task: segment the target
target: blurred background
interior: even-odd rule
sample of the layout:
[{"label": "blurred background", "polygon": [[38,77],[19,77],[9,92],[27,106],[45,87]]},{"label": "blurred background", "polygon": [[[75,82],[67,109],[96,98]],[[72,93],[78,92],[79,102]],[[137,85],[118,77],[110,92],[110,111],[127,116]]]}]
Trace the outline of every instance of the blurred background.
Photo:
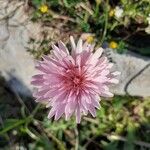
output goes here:
[{"label": "blurred background", "polygon": [[[84,150],[150,150],[150,0],[0,0],[0,150],[73,150],[75,149]],[[119,85],[110,87],[115,94],[114,98],[102,99],[101,104],[101,109],[97,111],[97,117],[93,118],[89,115],[82,118],[81,124],[78,126],[79,132],[79,136],[77,136],[75,120],[73,116],[70,121],[65,121],[63,117],[59,121],[47,120],[48,109],[43,105],[35,103],[32,96],[33,88],[30,84],[31,78],[36,72],[34,66],[35,62],[40,59],[43,54],[50,54],[51,44],[61,40],[68,45],[70,35],[73,35],[75,39],[82,38],[83,40],[95,45],[96,47],[101,46],[105,49],[104,53],[115,66],[116,69],[122,72]]]}]

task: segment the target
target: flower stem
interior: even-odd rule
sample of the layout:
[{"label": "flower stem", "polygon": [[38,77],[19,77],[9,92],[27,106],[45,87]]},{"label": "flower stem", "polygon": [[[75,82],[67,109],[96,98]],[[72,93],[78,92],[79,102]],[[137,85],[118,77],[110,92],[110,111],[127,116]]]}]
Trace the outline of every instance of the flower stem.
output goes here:
[{"label": "flower stem", "polygon": [[75,132],[76,140],[75,146],[75,150],[79,150],[79,124],[76,124]]},{"label": "flower stem", "polygon": [[105,17],[105,23],[102,37],[100,41],[100,45],[102,45],[105,39],[107,31],[108,21],[108,8],[109,2],[110,1],[106,0],[106,4]]},{"label": "flower stem", "polygon": [[95,17],[97,17],[99,13],[99,3],[96,3],[95,13]]}]

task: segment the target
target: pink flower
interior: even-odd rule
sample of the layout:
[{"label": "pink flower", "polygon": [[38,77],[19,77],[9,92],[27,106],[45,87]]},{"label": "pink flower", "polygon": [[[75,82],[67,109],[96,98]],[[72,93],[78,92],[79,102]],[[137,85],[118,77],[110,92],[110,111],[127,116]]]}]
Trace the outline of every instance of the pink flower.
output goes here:
[{"label": "pink flower", "polygon": [[81,38],[76,45],[74,41],[73,37],[70,37],[72,49],[71,54],[67,48],[62,41],[58,42],[58,47],[54,45],[52,46],[53,50],[50,56],[43,56],[43,61],[39,61],[36,67],[41,73],[33,76],[32,80],[32,84],[38,87],[36,93],[35,91],[34,96],[37,102],[46,103],[48,107],[52,107],[48,115],[48,118],[55,116],[54,119],[57,120],[64,114],[67,121],[71,117],[74,112],[75,114],[77,123],[80,123],[81,117],[82,114],[87,115],[89,111],[94,118],[96,115],[96,108],[100,108],[99,100],[100,102],[100,96],[107,97],[112,97],[113,95],[109,90],[108,85],[114,83],[118,83],[116,76],[120,74],[118,71],[110,73],[110,70],[113,64],[108,62],[108,59],[105,57],[101,57],[103,50],[102,48],[97,49],[94,53],[93,50],[94,46],[87,43],[82,44]]}]

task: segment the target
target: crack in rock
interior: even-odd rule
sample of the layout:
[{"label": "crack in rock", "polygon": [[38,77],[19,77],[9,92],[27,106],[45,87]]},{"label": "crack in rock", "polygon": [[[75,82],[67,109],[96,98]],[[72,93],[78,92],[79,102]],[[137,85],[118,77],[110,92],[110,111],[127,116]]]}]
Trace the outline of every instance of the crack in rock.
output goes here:
[{"label": "crack in rock", "polygon": [[149,96],[150,88],[149,89],[150,85],[150,78],[149,80],[150,74],[150,63],[149,63],[145,66],[136,74],[127,82],[125,86],[125,90],[126,94],[130,95],[130,91],[134,91],[131,93],[134,95],[136,95],[136,93],[140,93],[142,92],[144,96]]},{"label": "crack in rock", "polygon": [[112,88],[113,89],[115,93],[125,95],[123,94],[128,94],[134,96],[142,96],[147,97],[145,96],[150,96],[150,92],[147,91],[150,91],[150,77],[149,79],[150,73],[150,69],[148,69],[149,67],[150,59],[146,57],[130,52],[129,52],[125,54],[118,54],[110,50],[111,51],[111,55],[110,55],[113,61],[114,60],[116,64],[115,63],[115,68],[120,71],[121,71],[120,82],[120,83]]}]

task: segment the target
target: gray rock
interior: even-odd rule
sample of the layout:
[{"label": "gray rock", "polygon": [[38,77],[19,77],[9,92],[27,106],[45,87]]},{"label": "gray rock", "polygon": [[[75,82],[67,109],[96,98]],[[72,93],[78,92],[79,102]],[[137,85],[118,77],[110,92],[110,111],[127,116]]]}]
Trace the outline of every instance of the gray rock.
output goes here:
[{"label": "gray rock", "polygon": [[7,0],[0,0],[0,20],[4,18],[6,15],[6,11],[8,4],[9,1]]},{"label": "gray rock", "polygon": [[[0,21],[0,71],[1,73],[5,78],[11,88],[16,91],[27,96],[31,95],[32,87],[30,83],[31,77],[35,73],[34,64],[34,60],[32,56],[27,52],[26,48],[28,45],[29,39],[32,38],[32,33],[36,34],[37,33],[39,34],[41,30],[39,29],[40,25],[34,24],[33,23],[29,21],[29,18],[25,12],[22,5],[16,1],[12,1],[14,2],[9,3],[7,7],[7,14],[4,14],[10,17],[6,18],[5,17],[1,20]],[[15,13],[12,16],[11,13]],[[30,24],[30,28],[26,28],[29,26]],[[1,12],[2,8],[1,10],[0,8],[0,14]]]},{"label": "gray rock", "polygon": [[0,43],[3,44],[3,42],[7,40],[9,38],[9,34],[8,30],[7,21],[3,20],[1,21],[0,22]]},{"label": "gray rock", "polygon": [[9,20],[9,22],[8,20],[9,26],[14,26],[25,25],[23,24],[28,23],[29,17],[28,13],[25,11],[25,8],[22,4],[21,6],[22,2],[19,6],[16,6],[16,10],[17,9],[14,14]]},{"label": "gray rock", "polygon": [[[34,60],[32,56],[28,53],[26,48],[32,46],[28,43],[31,37],[32,38],[38,41],[43,39],[42,35],[43,30],[50,34],[53,40],[55,36],[60,36],[59,31],[55,32],[54,33],[54,29],[48,27],[42,28],[40,23],[33,23],[31,22],[28,14],[24,11],[23,2],[17,1],[12,1],[8,4],[8,0],[4,1],[5,0],[0,0],[0,72],[5,78],[11,88],[16,91],[27,96],[31,95],[33,88],[30,84],[31,77],[37,72],[34,68]],[[130,52],[121,55],[113,51],[114,50],[107,49],[106,52],[111,54],[107,57],[110,57],[115,64],[116,70],[121,71],[120,82],[118,85],[112,87],[113,92],[117,94],[122,94],[122,95],[127,93],[131,95],[142,96],[150,96],[150,59],[145,57],[140,56]]]},{"label": "gray rock", "polygon": [[[29,94],[26,89],[30,89],[31,91],[31,87],[30,83],[31,77],[34,73],[34,60],[31,56],[26,50],[26,46],[29,39],[27,31],[23,26],[21,26],[16,28],[10,27],[9,26],[9,31],[10,35],[8,40],[4,47],[0,51],[0,69],[2,73],[5,77],[8,82],[12,84],[10,86],[14,89],[22,93],[23,94]],[[21,86],[22,84],[22,88]]]},{"label": "gray rock", "polygon": [[111,58],[115,64],[115,68],[121,72],[120,81],[120,83],[112,88],[115,93],[118,94],[125,95],[123,94],[128,94],[134,96],[142,96],[147,97],[145,96],[150,96],[150,59],[146,57],[141,56],[131,52],[129,52],[125,54],[119,54],[109,49]]},{"label": "gray rock", "polygon": [[135,73],[135,77],[132,78],[132,80],[128,86],[127,92],[131,95],[139,95],[140,92],[141,96],[150,96],[150,62],[142,68],[136,75]]}]

